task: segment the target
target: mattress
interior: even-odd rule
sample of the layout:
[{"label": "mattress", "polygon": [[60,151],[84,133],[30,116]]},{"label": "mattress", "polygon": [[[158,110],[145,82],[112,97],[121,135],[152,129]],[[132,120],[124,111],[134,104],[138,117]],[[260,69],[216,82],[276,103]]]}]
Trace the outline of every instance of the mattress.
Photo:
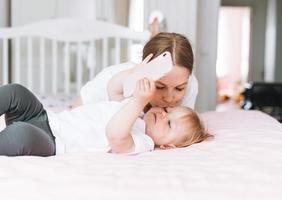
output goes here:
[{"label": "mattress", "polygon": [[282,125],[273,118],[259,111],[233,111],[229,112],[210,112],[202,114],[201,116],[209,131],[215,135],[214,139],[183,148],[168,150],[160,150],[132,156],[119,155],[104,153],[85,153],[67,154],[45,158],[39,157],[12,157],[0,156],[0,199],[19,199],[23,200],[62,199],[70,200],[75,199],[88,199],[109,200],[115,199],[132,200],[159,199],[166,200],[176,199],[180,200],[195,199],[220,199],[224,200],[253,199],[257,200],[270,199],[281,199],[282,195]]}]

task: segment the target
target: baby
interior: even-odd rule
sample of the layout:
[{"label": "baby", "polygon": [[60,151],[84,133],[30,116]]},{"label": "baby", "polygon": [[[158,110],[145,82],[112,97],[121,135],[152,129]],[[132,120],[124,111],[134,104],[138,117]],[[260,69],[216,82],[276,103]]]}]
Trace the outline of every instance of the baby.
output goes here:
[{"label": "baby", "polygon": [[22,86],[17,84],[12,84],[0,87],[0,115],[5,114],[7,127],[0,134],[0,155],[16,156],[21,155],[28,155],[47,156],[58,154],[73,152],[94,152],[99,151],[106,152],[131,154],[151,151],[155,148],[165,149],[179,147],[184,147],[204,140],[211,136],[204,129],[196,113],[190,109],[185,107],[164,108],[156,107],[151,108],[142,118],[141,115],[144,108],[152,98],[155,91],[155,82],[147,79],[142,79],[138,83],[132,97],[121,102],[109,101],[83,105],[70,111],[66,111],[59,113],[54,113],[50,111],[46,111],[36,97],[28,90]]}]

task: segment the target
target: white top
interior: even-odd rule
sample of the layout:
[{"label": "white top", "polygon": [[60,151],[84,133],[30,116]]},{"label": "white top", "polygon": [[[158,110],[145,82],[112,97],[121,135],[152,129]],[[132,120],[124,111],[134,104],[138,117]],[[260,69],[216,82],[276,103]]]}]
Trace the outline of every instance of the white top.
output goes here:
[{"label": "white top", "polygon": [[[120,72],[131,68],[136,65],[135,63],[131,62],[126,62],[128,63],[124,63],[116,65],[110,66],[101,71],[95,78],[85,84],[82,88],[80,92],[81,99],[83,104],[88,104],[95,103],[101,101],[107,101],[109,98],[107,90],[107,87],[108,83],[113,76]],[[196,99],[198,92],[198,82],[196,78],[193,73],[192,73],[189,78],[188,82],[188,86],[186,90],[186,93],[183,100],[182,99],[181,105],[187,107],[194,109]]]},{"label": "white top", "polygon": [[[121,102],[109,101],[100,102],[95,104],[86,104],[70,111],[69,110],[59,113],[55,113],[51,111],[47,111],[50,126],[53,133],[56,138],[56,154],[75,152],[94,152],[98,151],[103,152],[108,152],[111,150],[106,136],[106,126],[113,115],[120,110],[123,105],[125,104],[126,100]],[[139,153],[154,150],[154,142],[149,136],[145,134],[145,123],[142,119],[138,118],[132,128],[132,136],[135,147],[134,153]]]}]

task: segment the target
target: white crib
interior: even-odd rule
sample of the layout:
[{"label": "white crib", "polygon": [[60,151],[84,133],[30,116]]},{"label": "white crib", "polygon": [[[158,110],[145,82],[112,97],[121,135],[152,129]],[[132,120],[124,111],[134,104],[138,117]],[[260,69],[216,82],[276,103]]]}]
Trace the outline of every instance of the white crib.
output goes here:
[{"label": "white crib", "polygon": [[126,61],[129,57],[132,46],[138,44],[142,46],[149,38],[149,32],[137,32],[125,27],[110,23],[87,19],[52,19],[20,27],[4,28],[0,28],[0,85],[8,83],[21,83],[34,92],[38,94],[57,94],[61,93],[65,94],[76,93],[84,83],[105,67],[114,64]]}]

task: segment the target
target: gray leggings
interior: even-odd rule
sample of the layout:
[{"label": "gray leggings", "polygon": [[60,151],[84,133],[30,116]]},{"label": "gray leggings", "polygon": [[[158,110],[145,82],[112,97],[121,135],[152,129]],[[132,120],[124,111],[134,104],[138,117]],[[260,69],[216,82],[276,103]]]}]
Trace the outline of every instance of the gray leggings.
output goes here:
[{"label": "gray leggings", "polygon": [[55,154],[55,139],[50,129],[47,114],[45,110],[39,100],[27,89],[21,85],[17,84],[11,84],[0,87],[0,116],[5,113],[6,128],[0,132],[0,155],[15,156],[29,155],[40,156],[50,156]]}]

